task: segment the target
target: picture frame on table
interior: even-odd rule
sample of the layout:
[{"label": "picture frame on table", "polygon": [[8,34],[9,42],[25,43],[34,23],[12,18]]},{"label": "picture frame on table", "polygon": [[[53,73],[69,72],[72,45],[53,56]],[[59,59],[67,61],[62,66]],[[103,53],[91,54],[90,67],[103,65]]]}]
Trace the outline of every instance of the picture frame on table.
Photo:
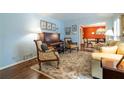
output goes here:
[{"label": "picture frame on table", "polygon": [[40,20],[40,26],[41,30],[47,30],[47,22],[43,20]]},{"label": "picture frame on table", "polygon": [[52,30],[52,23],[48,22],[47,23],[47,30]]}]

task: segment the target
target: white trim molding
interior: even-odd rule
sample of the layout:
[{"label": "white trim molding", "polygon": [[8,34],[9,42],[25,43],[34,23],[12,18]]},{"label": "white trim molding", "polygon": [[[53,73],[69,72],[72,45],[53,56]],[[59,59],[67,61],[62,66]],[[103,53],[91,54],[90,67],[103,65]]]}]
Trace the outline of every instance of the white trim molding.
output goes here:
[{"label": "white trim molding", "polygon": [[5,69],[16,65],[22,63],[36,58],[36,56],[33,57],[25,60],[23,60],[19,61],[13,64],[8,65],[0,68],[0,70],[4,70]]}]

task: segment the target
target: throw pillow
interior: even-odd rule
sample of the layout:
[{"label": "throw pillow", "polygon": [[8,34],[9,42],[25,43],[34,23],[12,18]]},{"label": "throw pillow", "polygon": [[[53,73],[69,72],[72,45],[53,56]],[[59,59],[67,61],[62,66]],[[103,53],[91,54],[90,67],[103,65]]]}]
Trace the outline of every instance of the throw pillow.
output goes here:
[{"label": "throw pillow", "polygon": [[41,48],[43,51],[44,52],[46,52],[48,49],[48,47],[46,43],[42,43]]},{"label": "throw pillow", "polygon": [[107,53],[116,54],[117,48],[119,47],[115,46],[108,46],[106,47],[102,47],[101,50],[102,53]]},{"label": "throw pillow", "polygon": [[122,44],[119,44],[118,48],[117,53],[118,54],[124,55],[124,43],[120,43]]}]

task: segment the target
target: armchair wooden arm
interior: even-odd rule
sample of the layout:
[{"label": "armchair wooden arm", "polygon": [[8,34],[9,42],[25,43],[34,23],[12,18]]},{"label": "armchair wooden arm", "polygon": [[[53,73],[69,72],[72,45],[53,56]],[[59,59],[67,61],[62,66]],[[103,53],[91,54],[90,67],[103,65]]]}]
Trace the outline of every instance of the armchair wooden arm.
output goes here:
[{"label": "armchair wooden arm", "polygon": [[124,58],[124,55],[120,60],[116,66],[117,69],[123,60]]}]

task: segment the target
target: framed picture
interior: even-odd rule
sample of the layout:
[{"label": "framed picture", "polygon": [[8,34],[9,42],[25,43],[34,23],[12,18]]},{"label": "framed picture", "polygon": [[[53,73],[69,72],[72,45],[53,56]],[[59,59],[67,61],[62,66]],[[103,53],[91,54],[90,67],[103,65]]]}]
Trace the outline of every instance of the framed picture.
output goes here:
[{"label": "framed picture", "polygon": [[77,25],[72,25],[72,34],[76,34],[77,32]]},{"label": "framed picture", "polygon": [[55,31],[56,31],[56,24],[52,24],[52,30]]},{"label": "framed picture", "polygon": [[47,22],[43,20],[40,20],[40,26],[41,30],[46,30],[47,28]]},{"label": "framed picture", "polygon": [[77,31],[77,25],[72,25],[72,31]]},{"label": "framed picture", "polygon": [[47,22],[47,30],[52,30],[52,24],[49,22]]},{"label": "framed picture", "polygon": [[65,27],[65,35],[71,35],[71,27]]}]

